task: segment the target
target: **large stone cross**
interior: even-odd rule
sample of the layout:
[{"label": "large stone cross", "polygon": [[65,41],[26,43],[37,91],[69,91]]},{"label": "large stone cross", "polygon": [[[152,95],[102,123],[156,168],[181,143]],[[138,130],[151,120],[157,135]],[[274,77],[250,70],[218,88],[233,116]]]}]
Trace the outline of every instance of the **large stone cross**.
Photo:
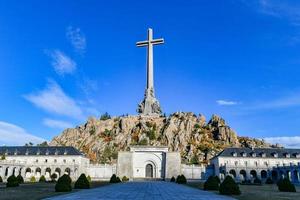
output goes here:
[{"label": "large stone cross", "polygon": [[141,41],[136,43],[137,47],[142,47],[146,46],[148,47],[147,56],[147,89],[152,89],[154,88],[153,73],[153,45],[163,44],[164,43],[164,39],[163,38],[157,39],[153,39],[153,31],[150,27],[148,30],[148,40],[144,41]]},{"label": "large stone cross", "polygon": [[139,105],[138,110],[139,113],[143,115],[160,115],[161,113],[161,109],[159,103],[155,97],[154,90],[153,66],[153,45],[163,44],[164,42],[163,38],[159,39],[153,39],[153,32],[151,28],[149,28],[148,31],[148,36],[147,40],[138,42],[135,44],[139,47],[143,47],[147,46],[147,78],[145,96],[143,100]]}]

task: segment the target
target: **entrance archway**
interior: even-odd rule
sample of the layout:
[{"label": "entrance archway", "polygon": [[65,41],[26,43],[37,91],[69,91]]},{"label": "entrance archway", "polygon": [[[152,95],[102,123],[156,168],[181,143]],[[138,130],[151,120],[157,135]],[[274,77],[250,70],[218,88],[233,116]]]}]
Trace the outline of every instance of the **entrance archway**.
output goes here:
[{"label": "entrance archway", "polygon": [[151,164],[147,164],[145,168],[145,170],[146,174],[145,172],[146,178],[153,178],[153,173],[154,175],[153,170],[153,165]]}]

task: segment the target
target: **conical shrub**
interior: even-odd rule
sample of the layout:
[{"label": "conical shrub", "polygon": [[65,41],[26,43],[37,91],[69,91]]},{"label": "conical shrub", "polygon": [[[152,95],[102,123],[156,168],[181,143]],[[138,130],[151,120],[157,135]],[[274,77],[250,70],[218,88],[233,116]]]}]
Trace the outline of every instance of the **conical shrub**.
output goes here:
[{"label": "conical shrub", "polygon": [[279,191],[286,192],[296,192],[296,188],[295,187],[288,178],[283,178],[285,179],[280,179],[277,184]]},{"label": "conical shrub", "polygon": [[68,192],[72,190],[71,182],[72,182],[71,178],[66,174],[65,174],[59,178],[55,186],[55,191],[58,192]]},{"label": "conical shrub", "polygon": [[44,175],[42,175],[39,180],[39,182],[46,182],[46,179]]},{"label": "conical shrub", "polygon": [[24,183],[24,180],[22,176],[21,175],[20,173],[17,177],[18,183],[20,184]]},{"label": "conical shrub", "polygon": [[83,174],[85,173],[81,174],[75,183],[74,188],[77,189],[89,189],[90,187],[90,183],[87,178],[85,174]]},{"label": "conical shrub", "polygon": [[19,183],[17,177],[13,175],[12,175],[10,176],[9,176],[7,180],[6,187],[18,187],[19,185]]},{"label": "conical shrub", "polygon": [[206,181],[204,184],[204,190],[219,190],[219,179],[215,176],[210,176]]},{"label": "conical shrub", "polygon": [[231,176],[226,176],[224,180],[220,185],[219,190],[220,194],[227,195],[240,195],[241,193],[241,192],[238,185]]}]

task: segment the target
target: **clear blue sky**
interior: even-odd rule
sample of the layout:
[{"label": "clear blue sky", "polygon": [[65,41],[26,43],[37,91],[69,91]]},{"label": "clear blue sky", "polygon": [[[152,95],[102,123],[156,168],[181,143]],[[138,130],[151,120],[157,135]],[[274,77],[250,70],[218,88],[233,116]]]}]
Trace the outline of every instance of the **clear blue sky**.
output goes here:
[{"label": "clear blue sky", "polygon": [[146,39],[146,31],[148,27],[153,28],[155,38],[162,37],[166,40],[164,45],[155,46],[154,53],[155,83],[156,94],[164,112],[168,114],[178,111],[191,111],[197,114],[202,113],[209,119],[213,113],[222,116],[239,135],[261,138],[266,138],[270,141],[280,142],[292,147],[300,146],[300,1],[258,0],[250,1],[239,0],[233,1],[205,0],[175,1],[91,1],[64,1],[52,0],[50,1],[0,1],[0,144],[21,144],[29,140],[37,142],[43,139],[49,140],[60,133],[66,127],[71,127],[84,123],[88,116],[98,116],[107,111],[112,115],[134,114],[138,103],[142,100],[145,86],[145,61],[146,49],[134,46],[137,41]]}]

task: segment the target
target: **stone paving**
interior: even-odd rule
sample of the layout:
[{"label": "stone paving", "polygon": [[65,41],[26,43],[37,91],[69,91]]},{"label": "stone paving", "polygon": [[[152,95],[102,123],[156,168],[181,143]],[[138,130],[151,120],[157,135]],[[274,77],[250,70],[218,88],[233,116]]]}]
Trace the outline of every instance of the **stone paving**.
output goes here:
[{"label": "stone paving", "polygon": [[86,190],[82,190],[78,192],[73,193],[49,198],[46,200],[77,200],[81,199],[94,200],[157,200],[220,200],[234,200],[234,198],[229,197],[215,194],[210,192],[205,191],[174,183],[166,182],[152,181],[154,182],[133,182],[114,184],[97,188]]}]

